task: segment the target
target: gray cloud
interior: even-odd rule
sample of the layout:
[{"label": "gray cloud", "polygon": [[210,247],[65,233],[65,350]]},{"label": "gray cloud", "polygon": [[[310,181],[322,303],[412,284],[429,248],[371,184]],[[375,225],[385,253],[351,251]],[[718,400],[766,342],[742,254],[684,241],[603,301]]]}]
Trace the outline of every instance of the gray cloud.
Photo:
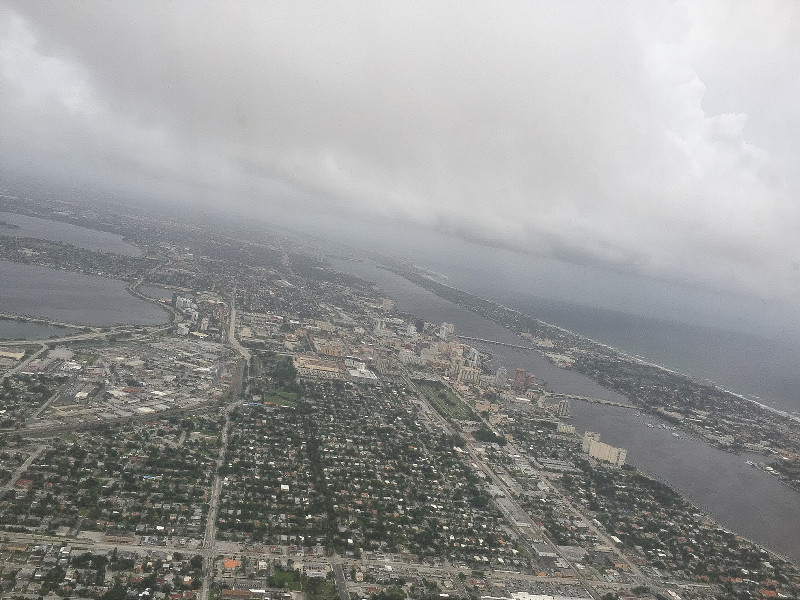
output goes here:
[{"label": "gray cloud", "polygon": [[78,177],[145,194],[200,195],[249,206],[281,200],[303,210],[318,209],[415,224],[498,247],[655,278],[764,297],[793,298],[800,282],[795,266],[800,258],[798,178],[792,159],[798,151],[798,80],[795,75],[800,56],[800,9],[796,3],[665,2],[661,3],[235,3],[7,3],[0,10],[0,155],[7,168]]}]

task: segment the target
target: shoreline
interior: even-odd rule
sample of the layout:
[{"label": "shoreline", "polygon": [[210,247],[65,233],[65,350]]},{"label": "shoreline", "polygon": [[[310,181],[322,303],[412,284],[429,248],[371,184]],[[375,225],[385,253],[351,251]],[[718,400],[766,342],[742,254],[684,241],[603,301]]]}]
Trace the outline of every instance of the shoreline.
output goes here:
[{"label": "shoreline", "polygon": [[[11,321],[21,323],[30,323],[80,331],[88,329],[94,331],[99,331],[105,328],[120,327],[161,327],[175,323],[176,313],[169,307],[164,305],[156,299],[150,298],[131,289],[134,285],[125,285],[124,289],[133,297],[160,307],[169,315],[168,319],[159,323],[138,325],[130,323],[120,322],[102,325],[60,321],[40,315],[0,312],[0,321]],[[26,339],[0,338],[0,343],[9,343],[14,342],[25,343]],[[55,343],[62,337],[68,337],[73,334],[68,334],[64,336],[55,337],[51,338]]]},{"label": "shoreline", "polygon": [[[639,356],[629,354],[614,347],[574,332],[563,327],[552,324],[495,301],[487,299],[436,280],[426,275],[379,265],[379,267],[391,271],[435,295],[489,321],[522,339],[521,333],[513,326],[494,319],[483,314],[477,305],[471,307],[470,298],[501,309],[511,315],[532,321],[544,327],[565,335],[573,340],[569,344],[574,348],[580,348],[575,342],[585,342],[611,354],[610,359],[646,366],[653,369],[691,382],[727,396],[732,400],[744,402],[771,415],[780,417],[794,423],[800,423],[800,418],[781,409],[767,405],[741,394],[726,389],[709,380],[701,380],[673,369],[649,361]],[[699,435],[703,443],[727,453],[736,454],[746,450],[774,460],[779,455],[773,450],[766,448],[762,450],[746,447],[740,449],[732,448],[704,435],[699,431],[681,421],[676,423],[680,430],[690,435]],[[582,372],[569,366],[556,364],[534,341],[532,350],[536,352],[551,365],[577,373]],[[800,485],[793,485],[778,472],[764,472],[779,483],[796,493],[800,493]],[[654,408],[638,404],[627,395],[623,394],[631,402],[635,403],[634,409],[659,418],[665,418],[662,412]],[[456,298],[451,298],[439,293],[414,279],[427,281],[436,286],[440,286],[453,292]]]},{"label": "shoreline", "polygon": [[88,325],[83,325],[52,320],[45,317],[33,315],[22,315],[14,313],[10,313],[0,312],[0,320],[20,322],[23,323],[34,323],[52,326],[75,329],[83,329],[87,327],[93,327]]},{"label": "shoreline", "polygon": [[[720,521],[726,517],[724,511],[712,510],[713,505],[698,500],[698,496],[690,491],[684,491],[680,485],[670,483],[666,477],[654,475],[652,470],[635,463],[630,463],[643,476],[666,485],[717,527],[763,550],[772,556],[796,565],[800,565],[800,557],[794,558],[789,550],[777,550],[769,540],[758,541],[752,536],[737,532],[737,527],[730,523],[725,525]],[[468,298],[482,299],[478,296],[448,285],[446,287],[465,296],[463,300],[459,301],[445,295],[441,295],[412,279],[412,283],[435,295],[444,301],[467,311],[476,317],[483,318],[497,326],[518,336],[520,332],[513,327],[486,316],[479,310],[473,309]],[[652,363],[640,357],[630,355],[608,345],[575,333],[563,327],[549,324],[539,319],[535,319],[538,323],[571,336],[576,340],[586,340],[616,354],[622,360],[629,360],[636,363],[649,365],[674,375],[698,381],[675,370]],[[679,430],[699,443],[729,455],[736,455],[737,453],[716,444],[693,431],[679,426]],[[646,410],[643,406],[624,407],[659,419],[664,418],[658,412]],[[764,472],[789,492],[796,494],[800,491],[774,475]],[[519,310],[509,308],[493,301],[486,301],[496,306],[531,319]],[[533,347],[534,351],[556,367],[563,368],[549,360],[540,347]],[[712,382],[701,382],[704,386],[712,387],[725,393],[731,393]],[[734,396],[757,404],[760,404],[738,394],[730,394]],[[437,285],[446,285],[427,277]],[[764,407],[770,409],[771,413],[781,413],[769,407]],[[579,370],[567,369],[572,372],[582,374]],[[397,276],[403,274],[391,269]]]},{"label": "shoreline", "polygon": [[125,286],[125,290],[134,297],[158,306],[163,310],[168,313],[169,317],[167,321],[160,325],[169,325],[176,322],[178,314],[173,308],[161,302],[157,299],[147,296],[138,291],[138,289],[143,283],[143,279],[141,279]]},{"label": "shoreline", "polygon": [[[0,312],[0,320],[34,323],[71,329],[82,330],[87,328],[97,330],[107,327],[136,326],[130,323],[119,322],[101,325],[76,322],[63,322],[40,315]],[[133,297],[148,303],[156,305],[168,314],[168,319],[160,323],[141,325],[143,327],[158,327],[175,323],[177,315],[171,307],[165,305],[158,300],[145,295],[139,292],[138,288],[144,284],[144,276],[136,281],[127,281],[123,279],[118,279],[109,275],[100,275],[84,272],[79,270],[70,272],[80,275],[99,277],[118,281],[124,285],[124,290]],[[140,257],[145,255],[144,251],[138,246],[129,241],[127,243],[139,251]],[[0,338],[0,342],[18,341],[10,338]],[[13,264],[27,264],[13,261],[7,261]],[[42,265],[33,265],[48,268],[55,268]]]},{"label": "shoreline", "polygon": [[754,540],[749,537],[735,531],[724,525],[712,511],[699,502],[686,492],[678,491],[665,479],[654,474],[640,466],[631,463],[640,474],[654,481],[657,481],[665,485],[674,491],[682,498],[715,524],[719,528],[735,536],[744,540],[757,547],[765,550],[769,553],[792,564],[800,565],[800,561],[796,561],[789,556],[775,550],[763,543]]},{"label": "shoreline", "polygon": [[[495,305],[505,310],[533,320],[545,326],[586,341],[611,351],[632,362],[658,369],[670,374],[686,378],[753,404],[774,414],[791,419],[800,424],[800,417],[783,409],[768,405],[762,401],[756,400],[741,393],[729,390],[710,380],[704,380],[683,372],[652,362],[641,356],[630,354],[613,346],[557,325],[548,322],[496,301],[481,297],[468,291],[460,289],[448,284],[434,279],[423,272],[420,276],[430,280],[434,283],[448,288],[458,293],[465,294]],[[519,336],[519,332],[508,326],[492,321],[497,324]],[[536,350],[552,363],[540,349]],[[384,267],[395,272],[400,271],[390,267]],[[473,312],[470,308],[463,307]]]}]

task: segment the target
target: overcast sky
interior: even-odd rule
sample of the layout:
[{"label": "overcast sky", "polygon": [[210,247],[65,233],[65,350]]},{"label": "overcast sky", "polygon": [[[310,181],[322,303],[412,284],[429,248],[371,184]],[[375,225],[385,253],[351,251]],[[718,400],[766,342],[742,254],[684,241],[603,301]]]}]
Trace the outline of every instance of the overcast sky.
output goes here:
[{"label": "overcast sky", "polygon": [[689,285],[695,288],[800,303],[800,168],[800,2],[783,2],[457,2],[253,2],[0,2],[0,168],[6,187],[17,172],[86,181],[151,198],[199,198],[215,206],[252,207],[264,214],[282,204],[300,215],[330,211],[371,222],[423,227],[570,265]]}]

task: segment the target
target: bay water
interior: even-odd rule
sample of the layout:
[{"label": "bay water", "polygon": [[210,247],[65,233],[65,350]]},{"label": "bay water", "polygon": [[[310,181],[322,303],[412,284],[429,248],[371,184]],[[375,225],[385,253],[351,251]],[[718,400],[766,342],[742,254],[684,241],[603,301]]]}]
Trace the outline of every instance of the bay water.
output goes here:
[{"label": "bay water", "polygon": [[119,235],[62,222],[12,213],[0,212],[0,221],[16,226],[17,228],[0,227],[0,235],[41,239],[59,242],[90,250],[128,256],[142,256],[139,248],[125,241],[123,237]]}]

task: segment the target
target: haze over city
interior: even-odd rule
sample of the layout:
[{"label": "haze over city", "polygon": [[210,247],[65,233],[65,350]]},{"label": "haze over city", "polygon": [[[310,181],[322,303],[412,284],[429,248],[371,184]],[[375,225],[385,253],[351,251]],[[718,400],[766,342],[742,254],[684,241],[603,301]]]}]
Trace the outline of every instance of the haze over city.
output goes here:
[{"label": "haze over city", "polygon": [[500,286],[522,289],[520,273],[527,273],[527,293],[655,316],[717,324],[796,325],[800,259],[797,156],[800,43],[799,6],[794,2],[447,3],[87,3],[53,4],[8,1],[0,9],[0,173],[5,181],[26,179],[48,189],[94,190],[113,198],[235,213],[413,257],[432,267],[447,256]]},{"label": "haze over city", "polygon": [[800,4],[793,2],[197,2],[177,1],[40,3],[0,0],[0,600],[758,600],[800,597],[800,180],[795,164],[800,148]]}]

